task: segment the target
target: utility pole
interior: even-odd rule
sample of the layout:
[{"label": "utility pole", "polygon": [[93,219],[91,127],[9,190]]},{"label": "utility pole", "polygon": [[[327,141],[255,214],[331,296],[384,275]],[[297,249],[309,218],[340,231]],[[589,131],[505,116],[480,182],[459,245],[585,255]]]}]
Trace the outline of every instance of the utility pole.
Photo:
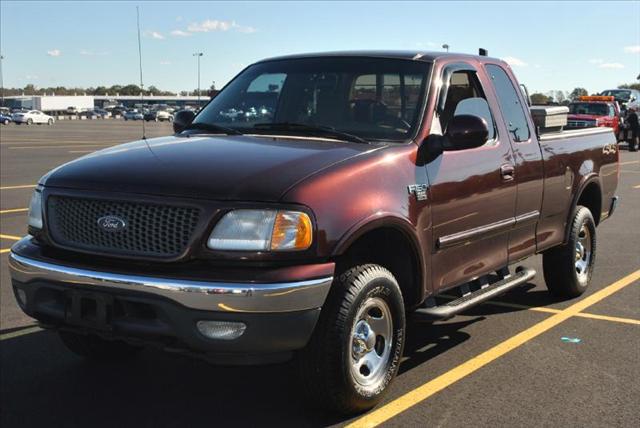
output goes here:
[{"label": "utility pole", "polygon": [[2,55],[0,55],[0,85],[1,99],[0,106],[3,106],[4,108],[4,90],[3,77],[2,64],[2,60],[4,60],[4,56]]},{"label": "utility pole", "polygon": [[193,56],[197,57],[197,80],[198,100],[198,107],[200,107],[200,91],[201,93],[200,86],[200,59],[203,55],[203,53],[202,52],[198,52],[193,54]]}]

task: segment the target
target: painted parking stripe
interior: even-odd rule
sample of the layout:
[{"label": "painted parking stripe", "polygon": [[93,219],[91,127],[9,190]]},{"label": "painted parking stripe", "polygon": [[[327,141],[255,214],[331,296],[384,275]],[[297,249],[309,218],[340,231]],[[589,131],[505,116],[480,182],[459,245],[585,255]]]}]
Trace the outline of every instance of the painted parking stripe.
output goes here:
[{"label": "painted parking stripe", "polygon": [[21,237],[12,235],[0,234],[0,239],[5,239],[18,241],[18,240],[22,239]]},{"label": "painted parking stripe", "polygon": [[619,165],[624,165],[640,163],[640,161],[636,161],[638,160],[634,161],[630,161],[624,162],[620,162]]},{"label": "painted parking stripe", "polygon": [[358,427],[372,427],[377,426],[392,418],[469,375],[502,356],[526,343],[591,306],[640,279],[640,269],[612,284],[584,298],[580,301],[521,332],[432,380],[358,419],[346,426],[351,428]]},{"label": "painted parking stripe", "polygon": [[[489,301],[484,303],[486,304],[503,307],[522,309],[536,312],[551,313],[558,313],[563,310],[550,308],[529,306],[525,305],[506,302],[494,301]],[[627,318],[603,315],[581,312],[575,315],[577,317],[623,323],[638,325],[640,325],[640,320]]]},{"label": "painted parking stripe", "polygon": [[635,187],[634,185],[634,189],[640,189],[640,185],[636,185]]},{"label": "painted parking stripe", "polygon": [[46,145],[40,146],[23,146],[11,147],[8,149],[13,150],[36,149],[45,149],[68,148],[91,147],[108,147],[113,146],[110,144],[85,144],[81,145],[59,145],[53,146],[55,145],[45,146]]},{"label": "painted parking stripe", "polygon": [[10,250],[10,248],[5,248],[7,249],[0,249],[0,254],[8,253]]},{"label": "painted parking stripe", "polygon": [[31,185],[26,185],[8,186],[0,187],[0,190],[10,190],[17,189],[34,188],[35,186],[35,184],[29,184]]},{"label": "painted parking stripe", "polygon": [[40,331],[43,329],[37,326],[32,326],[30,327],[8,333],[2,334],[0,336],[0,341],[6,340],[33,333]]},{"label": "painted parking stripe", "polygon": [[17,209],[0,210],[0,214],[6,214],[22,212],[27,212],[28,210],[28,208],[15,208]]}]

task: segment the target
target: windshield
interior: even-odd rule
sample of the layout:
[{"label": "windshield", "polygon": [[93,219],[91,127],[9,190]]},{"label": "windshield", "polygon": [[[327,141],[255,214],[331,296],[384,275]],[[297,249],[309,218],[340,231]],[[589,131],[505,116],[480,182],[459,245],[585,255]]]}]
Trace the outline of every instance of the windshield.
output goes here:
[{"label": "windshield", "polygon": [[282,131],[297,133],[310,132],[310,127],[268,126],[272,124],[288,125],[293,124],[323,127],[369,140],[386,140],[401,141],[411,138],[418,124],[424,98],[429,63],[405,60],[369,58],[333,58],[324,57],[273,61],[255,64],[240,74],[198,114],[193,123],[203,123],[231,128],[244,133],[278,134]]},{"label": "windshield", "polygon": [[601,103],[573,103],[569,105],[569,110],[570,114],[581,114],[588,115],[607,116],[609,112],[607,104]]},{"label": "windshield", "polygon": [[631,95],[631,91],[627,90],[605,90],[607,91],[603,91],[601,95],[608,96],[613,96],[617,99],[627,101],[629,100]]}]

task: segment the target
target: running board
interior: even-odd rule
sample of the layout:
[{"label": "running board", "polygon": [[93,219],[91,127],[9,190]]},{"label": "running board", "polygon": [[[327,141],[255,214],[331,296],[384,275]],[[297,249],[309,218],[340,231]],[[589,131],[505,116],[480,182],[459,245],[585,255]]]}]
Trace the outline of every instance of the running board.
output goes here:
[{"label": "running board", "polygon": [[535,277],[536,271],[530,268],[518,267],[516,273],[476,291],[467,294],[443,305],[437,306],[419,308],[414,311],[417,315],[422,315],[437,319],[449,319],[455,315],[519,286],[529,281]]}]

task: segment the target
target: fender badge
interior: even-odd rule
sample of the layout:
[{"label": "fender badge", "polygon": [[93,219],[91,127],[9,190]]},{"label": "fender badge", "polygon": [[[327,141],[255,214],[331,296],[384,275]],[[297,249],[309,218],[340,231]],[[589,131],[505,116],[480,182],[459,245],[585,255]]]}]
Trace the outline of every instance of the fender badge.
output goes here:
[{"label": "fender badge", "polygon": [[408,186],[408,193],[410,194],[414,194],[416,198],[416,200],[420,201],[427,200],[427,192],[428,188],[427,184],[414,184]]}]

